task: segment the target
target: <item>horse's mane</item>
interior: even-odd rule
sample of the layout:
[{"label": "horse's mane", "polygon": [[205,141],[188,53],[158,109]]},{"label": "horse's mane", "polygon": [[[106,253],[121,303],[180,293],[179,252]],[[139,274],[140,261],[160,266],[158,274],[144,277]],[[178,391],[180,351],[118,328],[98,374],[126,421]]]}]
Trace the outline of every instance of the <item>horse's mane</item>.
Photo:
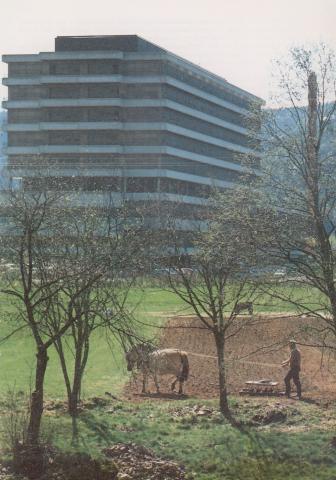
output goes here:
[{"label": "horse's mane", "polygon": [[135,346],[136,351],[140,354],[146,354],[144,355],[151,353],[156,350],[156,347],[150,342],[143,342],[136,345]]},{"label": "horse's mane", "polygon": [[158,348],[150,342],[140,342],[135,344],[125,353],[132,353],[132,352],[138,355],[139,356],[145,356],[155,351]]}]

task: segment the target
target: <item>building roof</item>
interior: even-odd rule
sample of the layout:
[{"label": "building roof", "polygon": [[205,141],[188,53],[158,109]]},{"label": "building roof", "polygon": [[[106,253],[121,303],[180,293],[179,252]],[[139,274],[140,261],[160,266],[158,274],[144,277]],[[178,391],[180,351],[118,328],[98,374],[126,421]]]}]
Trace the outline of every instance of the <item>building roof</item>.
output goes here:
[{"label": "building roof", "polygon": [[259,97],[229,82],[224,78],[209,71],[137,35],[134,34],[130,35],[99,35],[77,36],[59,36],[55,38],[55,52],[43,52],[33,55],[3,55],[2,60],[7,63],[18,61],[38,61],[46,58],[51,59],[54,53],[55,58],[66,56],[78,52],[79,57],[86,52],[92,52],[87,54],[93,55],[101,52],[102,57],[110,54],[107,52],[114,52],[114,55],[125,53],[130,55],[139,53],[150,58],[166,56],[170,60],[189,70],[194,74],[204,78],[208,81],[215,83],[218,87],[225,88],[232,91],[239,96],[247,98],[254,102],[262,104],[263,100]]}]

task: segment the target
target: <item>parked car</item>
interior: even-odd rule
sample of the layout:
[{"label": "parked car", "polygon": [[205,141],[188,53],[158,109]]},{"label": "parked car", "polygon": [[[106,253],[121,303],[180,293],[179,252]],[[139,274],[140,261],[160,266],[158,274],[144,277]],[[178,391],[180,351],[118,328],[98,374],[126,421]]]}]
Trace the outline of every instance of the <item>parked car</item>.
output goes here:
[{"label": "parked car", "polygon": [[168,268],[169,267],[165,268],[156,268],[153,270],[153,274],[158,276],[171,275],[175,275],[179,274],[178,270],[177,270],[173,268]]},{"label": "parked car", "polygon": [[282,267],[277,269],[273,272],[273,276],[276,277],[281,278],[285,277],[287,273],[286,268]]}]

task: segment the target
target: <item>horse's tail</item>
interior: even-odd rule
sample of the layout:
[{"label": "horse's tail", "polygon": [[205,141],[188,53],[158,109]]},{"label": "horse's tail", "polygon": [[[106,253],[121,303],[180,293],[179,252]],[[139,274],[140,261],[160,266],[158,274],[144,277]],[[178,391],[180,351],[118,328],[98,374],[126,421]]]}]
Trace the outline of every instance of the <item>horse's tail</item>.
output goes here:
[{"label": "horse's tail", "polygon": [[180,377],[181,381],[187,381],[189,374],[189,364],[188,357],[186,353],[181,353],[182,370],[181,371]]}]

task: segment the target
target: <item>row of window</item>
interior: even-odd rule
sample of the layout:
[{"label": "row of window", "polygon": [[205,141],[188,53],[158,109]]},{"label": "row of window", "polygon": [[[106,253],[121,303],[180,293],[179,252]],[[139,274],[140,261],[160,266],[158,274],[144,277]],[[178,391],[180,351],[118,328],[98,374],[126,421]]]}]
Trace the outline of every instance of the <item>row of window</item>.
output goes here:
[{"label": "row of window", "polygon": [[[32,167],[36,164],[41,165],[51,165],[56,168],[68,167],[69,168],[91,169],[95,168],[150,169],[156,169],[160,168],[168,170],[191,174],[215,179],[231,181],[237,181],[246,176],[245,173],[218,166],[211,165],[183,158],[168,155],[148,154],[115,154],[58,154],[30,155],[9,155],[9,161],[11,165],[30,166]],[[230,162],[234,163],[238,160],[232,152]],[[256,156],[254,166],[259,167],[259,160]]]},{"label": "row of window", "polygon": [[247,136],[202,120],[198,118],[169,109],[163,108],[145,108],[93,107],[89,108],[81,107],[66,107],[62,108],[9,110],[8,119],[9,123],[62,122],[107,122],[111,121],[128,122],[167,122],[191,130],[243,146],[248,146],[249,140]]},{"label": "row of window", "polygon": [[[222,127],[202,120],[197,117],[197,111],[195,110],[195,116],[181,113],[172,109],[167,109],[163,107],[98,107],[63,107],[43,108],[21,109],[10,109],[8,112],[8,123],[60,122],[110,121],[128,121],[135,122],[158,121],[163,121],[179,125],[183,127],[198,131],[244,145],[244,136],[238,133],[230,132]],[[226,135],[233,135],[231,141]]]},{"label": "row of window", "polygon": [[9,132],[8,137],[8,147],[14,147],[56,145],[62,146],[91,145],[100,145],[147,146],[166,146],[183,150],[193,153],[227,161],[239,162],[238,154],[235,154],[229,149],[176,134],[160,131],[95,130],[56,130],[47,132]]},{"label": "row of window", "polygon": [[157,154],[138,154],[134,155],[126,154],[103,153],[95,154],[63,153],[61,154],[45,154],[41,155],[27,154],[26,155],[14,154],[9,155],[9,163],[14,166],[17,165],[34,167],[34,165],[48,165],[56,168],[60,167],[79,168],[101,168],[99,167],[118,168],[124,167],[131,168],[158,168],[161,161],[161,156]]},{"label": "row of window", "polygon": [[159,146],[163,145],[163,134],[159,132],[141,131],[101,130],[72,130],[60,131],[56,130],[47,132],[9,132],[8,139],[8,146],[29,146],[52,145],[121,145]]},{"label": "row of window", "polygon": [[248,146],[248,137],[245,135],[217,125],[210,123],[198,118],[178,112],[173,110],[168,109],[164,111],[164,119],[166,122],[174,124],[187,129],[199,132],[199,133],[213,137],[243,146]]},{"label": "row of window", "polygon": [[249,108],[249,100],[218,86],[217,84],[210,81],[200,75],[196,75],[192,72],[169,61],[159,60],[132,60],[124,61],[113,59],[91,59],[89,60],[70,60],[54,61],[32,62],[13,62],[9,63],[9,76],[12,77],[46,75],[77,75],[104,74],[111,75],[115,74],[128,75],[168,75],[172,77],[225,100],[245,108]]},{"label": "row of window", "polygon": [[17,85],[9,86],[8,96],[9,100],[27,100],[50,99],[69,99],[92,98],[161,98],[162,94],[161,92],[162,88],[162,84],[130,84],[108,83],[85,83],[81,84],[77,83],[67,84],[34,85]]},{"label": "row of window", "polygon": [[205,185],[179,180],[164,178],[142,177],[133,177],[129,178],[125,177],[58,177],[38,178],[24,178],[24,187],[29,190],[33,190],[39,187],[43,181],[44,187],[53,190],[68,191],[97,192],[148,193],[167,193],[207,198],[211,193],[212,187]]},{"label": "row of window", "polygon": [[225,168],[174,157],[166,156],[160,159],[143,156],[143,158],[135,157],[107,159],[104,160],[101,155],[93,160],[86,159],[82,156],[75,159],[65,155],[61,157],[55,155],[43,160],[46,157],[40,158],[20,158],[20,156],[10,156],[10,164],[13,166],[17,165],[34,167],[34,164],[45,165],[51,164],[56,168],[68,167],[75,168],[80,164],[80,170],[90,170],[94,168],[109,168],[113,173],[113,169],[125,170],[134,169],[159,169],[173,171],[211,179],[232,182],[246,181],[249,176],[244,172],[235,171]]},{"label": "row of window", "polygon": [[114,74],[129,75],[146,75],[161,74],[165,72],[164,63],[160,60],[143,60],[121,61],[117,59],[92,59],[88,60],[60,60],[36,62],[10,62],[8,67],[9,77],[17,77],[45,75],[68,75],[101,74],[106,74],[110,75]]},{"label": "row of window", "polygon": [[174,101],[183,105],[213,116],[237,125],[245,127],[246,125],[246,118],[240,113],[238,113],[195,95],[190,94],[169,85],[163,85],[162,97]]},{"label": "row of window", "polygon": [[8,123],[61,122],[80,122],[93,121],[97,122],[116,121],[144,122],[149,121],[155,121],[160,122],[164,120],[163,109],[156,107],[134,107],[130,108],[124,107],[59,107],[55,108],[18,109],[10,109],[8,112]]},{"label": "row of window", "polygon": [[169,62],[166,66],[165,70],[166,74],[177,79],[182,81],[192,86],[217,97],[246,109],[250,109],[250,102],[247,98],[243,98],[228,91],[226,89],[220,88],[215,84],[211,82],[206,82],[198,76],[192,74],[174,64]]},{"label": "row of window", "polygon": [[[176,171],[193,175],[232,182],[238,181],[242,179],[244,175],[243,173],[237,171],[231,170],[221,167],[198,162],[187,159],[183,159],[169,156],[165,156],[161,161],[161,167],[168,170]],[[231,161],[234,162],[234,155],[231,156]]]},{"label": "row of window", "polygon": [[106,98],[145,99],[152,99],[167,98],[185,106],[219,118],[225,121],[241,126],[245,126],[245,117],[241,114],[213,103],[200,97],[187,93],[169,85],[151,84],[133,84],[123,85],[122,84],[74,84],[42,86],[32,85],[26,86],[9,86],[9,100],[25,100],[54,99]]},{"label": "row of window", "polygon": [[205,142],[179,135],[168,133],[170,134],[165,134],[164,139],[165,145],[194,153],[200,155],[211,157],[229,162],[240,163],[239,157],[239,153],[234,153],[230,150],[226,148],[210,144]]}]

